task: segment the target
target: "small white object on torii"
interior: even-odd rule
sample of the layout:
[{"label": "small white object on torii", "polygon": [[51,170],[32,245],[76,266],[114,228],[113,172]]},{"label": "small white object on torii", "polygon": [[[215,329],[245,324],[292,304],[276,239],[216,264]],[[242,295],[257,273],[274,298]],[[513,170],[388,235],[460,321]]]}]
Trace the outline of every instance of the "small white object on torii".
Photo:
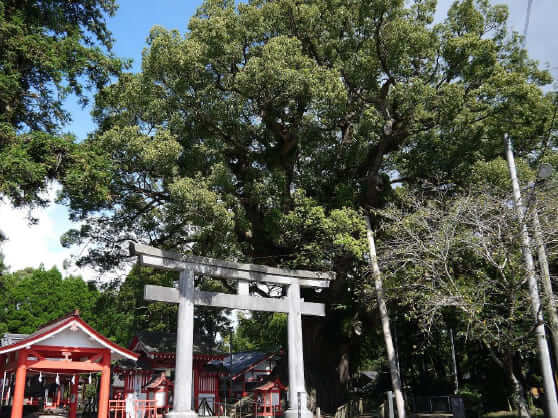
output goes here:
[{"label": "small white object on torii", "polygon": [[[138,256],[139,264],[180,272],[179,289],[160,286],[145,285],[144,296],[146,300],[174,303],[179,304],[173,411],[168,414],[171,418],[190,418],[198,415],[192,408],[192,362],[194,306],[198,305],[236,309],[288,313],[288,337],[289,407],[284,415],[289,418],[301,417],[310,418],[312,414],[307,407],[307,396],[305,387],[302,336],[302,326],[301,315],[325,316],[325,304],[306,302],[300,296],[300,287],[327,288],[336,275],[332,272],[322,273],[303,270],[291,270],[260,265],[239,263],[195,256],[183,256],[171,251],[162,250],[144,245],[131,243],[130,254]],[[201,291],[194,288],[194,274],[205,274],[211,276],[238,280],[238,291],[237,295]],[[249,295],[248,288],[250,282],[280,286],[287,286],[287,298],[265,298]]]}]

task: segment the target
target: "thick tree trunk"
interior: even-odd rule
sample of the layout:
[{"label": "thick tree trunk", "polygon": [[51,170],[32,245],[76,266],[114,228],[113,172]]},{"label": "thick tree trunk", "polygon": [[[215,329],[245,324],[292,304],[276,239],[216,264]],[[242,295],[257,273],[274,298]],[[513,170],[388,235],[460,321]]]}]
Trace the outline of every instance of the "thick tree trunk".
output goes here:
[{"label": "thick tree trunk", "polygon": [[[337,407],[348,400],[347,382],[339,372],[350,366],[348,361],[350,348],[349,344],[341,336],[337,339],[328,334],[328,330],[321,324],[313,318],[304,318],[303,323],[303,337],[305,349],[305,373],[307,390],[309,394],[314,394],[316,405],[324,412],[334,413]],[[330,318],[328,314],[327,324],[330,324]]]},{"label": "thick tree trunk", "polygon": [[373,234],[369,218],[365,217],[367,225],[367,234],[369,246],[370,258],[370,263],[374,277],[378,307],[380,314],[387,354],[393,390],[396,402],[397,410],[399,418],[405,418],[406,414],[404,400],[401,388],[401,381],[397,364],[394,346],[391,334],[388,311],[385,301],[381,274],[378,263],[377,258]]}]

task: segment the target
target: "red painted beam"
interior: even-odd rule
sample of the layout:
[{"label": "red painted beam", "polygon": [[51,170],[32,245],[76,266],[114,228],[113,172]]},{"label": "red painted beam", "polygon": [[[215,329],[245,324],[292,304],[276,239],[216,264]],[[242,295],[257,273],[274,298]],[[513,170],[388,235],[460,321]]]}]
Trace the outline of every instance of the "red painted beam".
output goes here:
[{"label": "red painted beam", "polygon": [[70,361],[62,360],[34,360],[30,361],[27,361],[27,367],[37,370],[41,369],[44,370],[52,370],[60,372],[75,372],[79,371],[90,372],[94,372],[103,371],[103,366],[97,363],[85,362]]},{"label": "red painted beam", "polygon": [[61,353],[63,352],[96,354],[108,350],[105,348],[95,348],[79,347],[57,346],[33,345],[30,347],[35,351],[53,352],[57,352]]}]

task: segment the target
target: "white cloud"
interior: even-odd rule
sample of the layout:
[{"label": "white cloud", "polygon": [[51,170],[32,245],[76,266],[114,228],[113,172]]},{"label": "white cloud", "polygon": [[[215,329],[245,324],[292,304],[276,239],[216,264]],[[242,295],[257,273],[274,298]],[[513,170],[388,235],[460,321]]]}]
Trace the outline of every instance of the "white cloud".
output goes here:
[{"label": "white cloud", "polygon": [[[31,211],[27,209],[15,209],[6,202],[0,202],[0,229],[7,238],[0,248],[5,257],[4,262],[12,272],[28,267],[38,268],[41,264],[47,269],[56,266],[63,275],[80,275],[85,280],[107,281],[116,274],[105,274],[101,276],[91,268],[78,268],[73,262],[64,267],[64,262],[79,254],[87,249],[78,247],[68,248],[63,248],[60,243],[60,238],[63,233],[72,228],[78,228],[79,224],[74,223],[69,220],[68,209],[62,205],[52,204],[45,208],[37,208]],[[60,186],[53,183],[48,190],[49,201],[53,201]],[[29,215],[39,220],[37,224],[30,224]],[[119,271],[120,274],[125,274],[125,271]]]}]

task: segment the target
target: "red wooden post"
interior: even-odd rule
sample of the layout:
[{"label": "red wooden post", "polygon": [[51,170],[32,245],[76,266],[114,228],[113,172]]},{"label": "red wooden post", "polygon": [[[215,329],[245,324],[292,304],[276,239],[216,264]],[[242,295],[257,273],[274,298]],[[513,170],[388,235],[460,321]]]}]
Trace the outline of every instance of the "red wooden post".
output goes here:
[{"label": "red wooden post", "polygon": [[198,404],[199,396],[200,382],[200,378],[198,370],[196,366],[197,366],[197,362],[195,362],[194,365],[193,376],[194,390],[194,394],[193,407],[194,411],[197,411],[199,407],[199,402]]},{"label": "red wooden post", "polygon": [[108,414],[109,401],[110,383],[110,352],[107,351],[103,356],[102,364],[103,368],[101,376],[99,396],[98,407],[98,418],[107,418]]},{"label": "red wooden post", "polygon": [[11,418],[22,418],[23,412],[24,393],[25,389],[27,366],[26,367],[27,354],[27,350],[21,350],[19,353],[17,370],[16,371],[16,378],[13,398],[11,414]]},{"label": "red wooden post", "polygon": [[5,355],[0,355],[0,378],[2,378],[2,388],[0,394],[0,409],[3,404],[4,400],[4,397],[6,393],[6,380],[8,376],[5,365],[7,361],[7,356]]},{"label": "red wooden post", "polygon": [[61,401],[61,385],[58,385],[56,391],[55,406],[57,409],[60,405]]},{"label": "red wooden post", "polygon": [[78,399],[79,376],[78,374],[77,374],[75,375],[74,376],[74,382],[71,386],[70,404],[69,417],[70,418],[76,418],[77,413]]}]

